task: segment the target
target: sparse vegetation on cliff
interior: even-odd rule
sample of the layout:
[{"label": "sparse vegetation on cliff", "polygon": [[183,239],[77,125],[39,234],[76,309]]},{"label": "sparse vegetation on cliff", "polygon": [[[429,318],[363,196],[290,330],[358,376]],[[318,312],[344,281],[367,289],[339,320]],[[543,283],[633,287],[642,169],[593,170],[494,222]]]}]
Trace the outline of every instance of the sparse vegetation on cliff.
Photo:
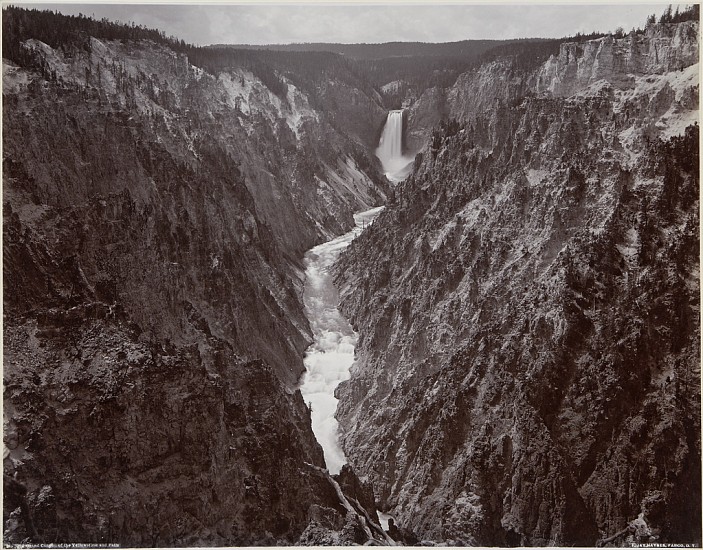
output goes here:
[{"label": "sparse vegetation on cliff", "polygon": [[[515,59],[499,59],[463,76],[443,99],[444,121],[431,131],[410,178],[398,187],[377,222],[347,249],[336,269],[344,309],[360,332],[357,367],[339,390],[339,417],[345,433],[344,447],[354,468],[373,480],[382,508],[422,539],[469,545],[620,545],[647,541],[700,544],[700,441],[699,204],[697,100],[697,24],[686,22],[650,30],[636,52],[621,63],[600,60],[627,50],[607,36],[580,47],[566,43],[550,63],[554,73],[535,63],[537,74],[562,74],[562,56],[582,68],[599,62],[602,72],[592,79],[565,78],[561,89],[515,65]],[[630,74],[638,92],[622,84],[618,67],[640,67],[640,74]],[[648,39],[664,47],[669,39],[683,42],[649,59]]]}]

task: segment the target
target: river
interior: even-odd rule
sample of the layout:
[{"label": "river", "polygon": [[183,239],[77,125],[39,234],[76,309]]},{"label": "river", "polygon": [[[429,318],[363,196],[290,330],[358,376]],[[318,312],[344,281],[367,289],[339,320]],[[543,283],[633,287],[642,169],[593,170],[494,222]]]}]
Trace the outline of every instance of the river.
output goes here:
[{"label": "river", "polygon": [[348,233],[311,249],[305,255],[306,278],[303,297],[305,309],[313,334],[313,342],[306,351],[304,362],[306,369],[300,389],[304,399],[312,408],[312,429],[324,452],[327,468],[331,474],[336,474],[347,461],[339,441],[338,421],[334,417],[338,401],[333,394],[339,383],[349,378],[349,371],[354,361],[354,352],[358,336],[338,309],[339,295],[332,281],[331,268],[341,253],[364,229],[370,225],[384,207],[379,207],[353,215],[357,226]]}]

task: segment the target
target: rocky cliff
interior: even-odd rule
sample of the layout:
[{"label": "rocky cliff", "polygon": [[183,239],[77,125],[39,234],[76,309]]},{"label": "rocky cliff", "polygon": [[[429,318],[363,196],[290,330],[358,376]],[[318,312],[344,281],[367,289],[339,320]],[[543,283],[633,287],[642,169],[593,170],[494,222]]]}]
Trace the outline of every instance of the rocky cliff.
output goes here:
[{"label": "rocky cliff", "polygon": [[213,73],[191,64],[185,54],[151,40],[111,40],[82,34],[75,40],[52,47],[33,37],[20,42],[16,61],[3,60],[3,127],[5,543],[114,542],[124,545],[210,545],[294,543],[307,527],[334,534],[336,542],[367,541],[359,509],[351,507],[330,477],[320,472],[325,462],[311,430],[309,412],[296,388],[310,334],[302,303],[302,253],[316,243],[353,226],[352,213],[383,201],[387,185],[361,134],[340,132],[342,118],[353,113],[360,119],[386,116],[382,108],[353,81],[342,82],[334,94],[350,93],[359,100],[338,112],[318,110],[333,94],[322,89],[314,97],[280,74],[282,90],[272,90],[252,71],[236,65]]},{"label": "rocky cliff", "polygon": [[[478,113],[491,110],[497,102],[509,104],[520,101],[525,96],[545,93],[553,96],[568,97],[599,83],[623,90],[631,90],[643,81],[640,77],[649,75],[674,74],[698,63],[698,21],[689,21],[677,24],[655,24],[638,33],[634,32],[622,38],[615,38],[611,35],[583,42],[565,41],[558,45],[557,52],[543,63],[534,65],[538,55],[513,55],[499,58],[483,64],[460,76],[454,86],[448,89],[434,88],[428,90],[409,106],[408,144],[412,152],[418,152],[426,145],[432,130],[441,120],[453,118],[461,119],[472,113]],[[529,51],[530,45],[526,44],[524,49]]]},{"label": "rocky cliff", "polygon": [[600,80],[605,80],[626,86],[632,82],[633,77],[671,72],[683,69],[698,62],[698,24],[695,20],[678,24],[662,24],[649,26],[642,35],[632,32],[627,37],[619,39],[609,36],[581,44],[575,43],[562,44],[558,55],[550,58],[538,71],[535,87],[537,91],[547,91],[560,96],[567,96]]},{"label": "rocky cliff", "polygon": [[[431,134],[410,178],[400,186],[375,224],[351,245],[336,267],[343,308],[361,334],[350,381],[340,385],[338,417],[344,431],[344,448],[357,472],[374,486],[381,507],[421,539],[449,544],[508,545],[587,545],[653,541],[700,544],[700,397],[698,101],[697,24],[663,25],[636,40],[637,61],[615,62],[631,38],[603,38],[579,47],[563,46],[559,57],[519,76],[509,60],[494,62],[462,76],[446,95],[449,113],[463,121],[446,123]],[[561,78],[568,66],[583,68],[584,79]],[[564,51],[577,56],[559,64]]]},{"label": "rocky cliff", "polygon": [[[316,473],[311,465],[324,466],[322,454],[311,433],[309,413],[299,394],[288,392],[269,367],[260,362],[243,363],[227,347],[210,340],[207,352],[201,354],[197,345],[167,350],[140,341],[121,316],[104,304],[94,303],[65,310],[55,309],[5,330],[6,476],[12,476],[23,490],[12,494],[5,485],[5,542],[44,542],[119,543],[126,546],[264,544],[295,540],[307,523],[319,511],[331,518],[344,512],[330,484]],[[26,518],[15,500],[25,499],[29,510]],[[303,501],[314,509],[291,505]]]}]

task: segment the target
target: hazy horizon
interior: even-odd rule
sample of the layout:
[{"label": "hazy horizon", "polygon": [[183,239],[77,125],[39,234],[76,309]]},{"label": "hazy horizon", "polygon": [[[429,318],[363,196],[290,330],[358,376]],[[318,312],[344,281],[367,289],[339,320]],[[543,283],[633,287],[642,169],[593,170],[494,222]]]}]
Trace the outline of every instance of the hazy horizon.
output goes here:
[{"label": "hazy horizon", "polygon": [[[24,7],[55,10],[68,15],[79,14],[140,25],[161,30],[166,34],[196,45],[230,44],[254,46],[317,43],[352,44],[378,44],[392,42],[412,42],[441,43],[469,40],[508,40],[524,38],[556,38],[594,32],[612,32],[621,26],[625,31],[644,26],[647,16],[653,13],[659,16],[669,4],[650,3],[576,4],[441,4],[302,4],[147,4],[93,4],[24,2],[15,4]],[[673,4],[673,6],[687,6],[691,3]]]}]

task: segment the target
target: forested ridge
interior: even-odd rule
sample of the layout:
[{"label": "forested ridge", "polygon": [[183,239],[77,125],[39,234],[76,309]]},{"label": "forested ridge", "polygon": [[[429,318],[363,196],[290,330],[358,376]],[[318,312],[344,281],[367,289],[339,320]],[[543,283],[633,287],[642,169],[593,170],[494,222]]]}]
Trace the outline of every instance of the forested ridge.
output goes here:
[{"label": "forested ridge", "polygon": [[[256,74],[277,96],[284,97],[287,89],[279,76],[288,76],[299,86],[324,78],[346,81],[365,81],[367,94],[374,90],[382,94],[388,107],[399,107],[400,96],[409,91],[416,96],[431,87],[446,88],[453,85],[459,75],[486,62],[505,57],[514,57],[518,69],[530,70],[558,52],[563,42],[583,42],[604,36],[600,31],[555,39],[529,38],[506,40],[467,40],[447,43],[393,42],[377,44],[345,44],[315,43],[270,45],[220,44],[209,46],[194,46],[158,30],[134,24],[115,23],[103,18],[99,21],[85,15],[69,16],[47,10],[8,7],[3,10],[3,56],[19,64],[28,62],[19,43],[29,38],[38,39],[53,47],[69,51],[73,48],[89,48],[87,36],[112,40],[150,40],[186,54],[193,65],[215,73],[227,68],[242,67]],[[674,13],[670,7],[658,18],[659,23],[675,23],[699,19],[699,5],[695,4],[681,10],[677,7]],[[384,93],[380,88],[393,81],[400,81],[398,88]],[[657,19],[653,13],[647,21],[647,26],[653,25]],[[615,36],[623,36],[623,29],[616,29]],[[630,32],[641,34],[645,29],[634,29]]]},{"label": "forested ridge", "polygon": [[[90,37],[109,40],[149,40],[168,47],[177,52],[187,54],[189,63],[215,74],[225,69],[242,68],[252,71],[276,95],[284,98],[287,88],[278,75],[290,76],[303,88],[314,76],[327,76],[344,82],[357,81],[365,76],[354,61],[332,53],[321,52],[301,54],[290,52],[271,53],[264,51],[218,47],[199,47],[167,35],[162,31],[148,28],[142,25],[118,23],[105,19],[97,20],[85,15],[66,15],[53,11],[12,7],[3,8],[3,35],[2,39],[3,57],[22,66],[31,65],[33,59],[21,45],[26,40],[32,38],[43,42],[70,55],[75,50],[90,51]],[[369,84],[367,91],[372,91]]]}]

